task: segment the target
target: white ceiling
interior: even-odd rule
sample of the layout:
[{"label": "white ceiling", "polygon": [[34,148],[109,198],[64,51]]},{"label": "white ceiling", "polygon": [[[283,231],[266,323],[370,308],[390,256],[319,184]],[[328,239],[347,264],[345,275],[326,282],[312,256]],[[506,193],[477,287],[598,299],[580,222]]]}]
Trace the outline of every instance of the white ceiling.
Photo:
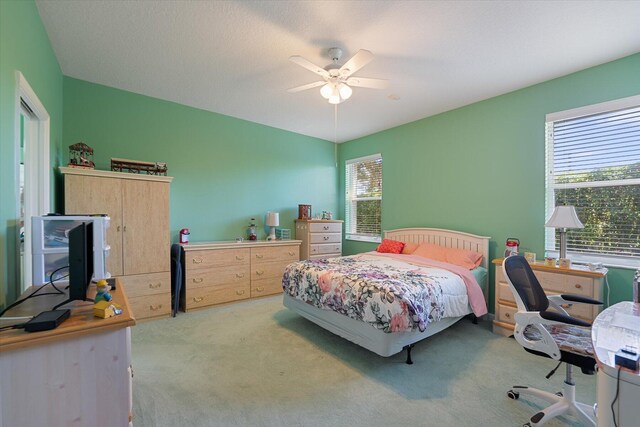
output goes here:
[{"label": "white ceiling", "polygon": [[36,1],[64,75],[333,141],[334,137],[334,110],[320,95],[318,88],[290,95],[286,89],[319,80],[316,75],[288,61],[290,55],[300,55],[321,66],[331,63],[325,51],[334,46],[344,49],[343,63],[359,49],[370,49],[376,58],[354,76],[389,79],[389,88],[382,90],[354,88],[353,96],[338,107],[337,142],[350,140],[636,53],[640,51],[640,1],[188,1]]}]

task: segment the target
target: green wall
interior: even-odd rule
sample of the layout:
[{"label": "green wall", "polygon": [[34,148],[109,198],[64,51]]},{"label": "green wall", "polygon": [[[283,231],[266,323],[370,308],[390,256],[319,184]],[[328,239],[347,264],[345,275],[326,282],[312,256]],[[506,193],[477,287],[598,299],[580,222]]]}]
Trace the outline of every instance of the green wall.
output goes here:
[{"label": "green wall", "polygon": [[[536,252],[539,258],[544,255],[545,189],[544,136],[545,114],[640,94],[640,53],[622,59],[434,116],[341,144],[339,148],[340,180],[340,211],[344,213],[344,160],[380,152],[383,157],[383,186],[382,223],[383,229],[420,226],[454,229],[491,237],[490,252],[492,258],[500,256],[507,237],[518,237],[522,243],[521,250]],[[630,287],[633,271],[624,269],[611,269],[609,276],[611,287],[611,303],[631,298]],[[374,244],[345,241],[345,255],[374,249]],[[490,301],[493,307],[493,288]],[[493,267],[490,280],[493,285]]]},{"label": "green wall", "polygon": [[176,242],[179,229],[186,227],[191,230],[191,241],[224,240],[246,235],[246,229],[251,217],[258,219],[260,240],[265,237],[264,219],[268,210],[280,212],[280,227],[294,229],[294,220],[297,216],[297,205],[301,203],[312,204],[315,213],[324,210],[337,211],[337,176],[333,143],[182,105],[65,77],[64,82],[64,146],[83,141],[94,149],[96,169],[110,170],[110,157],[166,162],[170,176],[175,177],[171,187],[171,205],[170,214],[172,240]]},{"label": "green wall", "polygon": [[[18,145],[16,131],[18,119],[16,100],[16,71],[20,71],[26,79],[50,115],[50,143],[52,172],[58,161],[62,134],[62,73],[35,5],[34,1],[9,1],[1,0],[0,5],[0,246],[0,306],[16,297],[16,275],[17,197],[17,165]],[[55,195],[52,191],[52,205],[55,201]]]}]

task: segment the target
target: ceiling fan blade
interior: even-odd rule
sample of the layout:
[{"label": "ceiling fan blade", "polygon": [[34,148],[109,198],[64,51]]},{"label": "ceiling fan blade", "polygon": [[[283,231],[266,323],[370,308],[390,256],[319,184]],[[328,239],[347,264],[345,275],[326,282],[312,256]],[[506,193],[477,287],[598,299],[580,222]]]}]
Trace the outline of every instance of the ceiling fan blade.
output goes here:
[{"label": "ceiling fan blade", "polygon": [[361,49],[348,61],[340,68],[341,75],[347,77],[354,73],[363,67],[374,59],[374,55],[368,50]]},{"label": "ceiling fan blade", "polygon": [[326,84],[326,81],[319,81],[303,85],[296,87],[288,89],[287,92],[292,93],[294,93],[314,88]]},{"label": "ceiling fan blade", "polygon": [[388,85],[388,80],[372,78],[356,77],[350,77],[345,81],[348,85],[356,87],[372,88],[377,89],[385,89]]},{"label": "ceiling fan blade", "polygon": [[296,55],[290,57],[289,60],[325,78],[329,78],[329,73],[324,69],[312,63],[301,56]]}]

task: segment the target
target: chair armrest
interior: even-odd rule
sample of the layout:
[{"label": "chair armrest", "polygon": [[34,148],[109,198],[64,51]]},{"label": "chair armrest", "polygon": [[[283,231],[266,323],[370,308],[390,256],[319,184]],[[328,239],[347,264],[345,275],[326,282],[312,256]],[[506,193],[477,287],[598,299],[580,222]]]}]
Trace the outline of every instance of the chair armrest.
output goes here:
[{"label": "chair armrest", "polygon": [[578,326],[586,327],[590,327],[592,325],[587,322],[567,315],[552,311],[541,311],[540,315],[543,319],[551,321],[555,323],[560,323]]},{"label": "chair armrest", "polygon": [[574,302],[578,303],[582,303],[594,305],[602,305],[603,303],[604,302],[600,301],[586,297],[577,295],[567,294],[563,294],[559,296],[565,301],[569,303],[573,303]]}]

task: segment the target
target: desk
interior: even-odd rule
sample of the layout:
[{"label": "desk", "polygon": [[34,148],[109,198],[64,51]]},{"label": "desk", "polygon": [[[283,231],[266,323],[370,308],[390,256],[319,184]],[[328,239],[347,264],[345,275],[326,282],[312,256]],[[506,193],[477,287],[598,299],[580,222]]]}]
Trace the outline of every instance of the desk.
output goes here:
[{"label": "desk", "polygon": [[[121,315],[107,319],[93,318],[93,303],[76,301],[62,308],[71,308],[71,316],[56,329],[48,331],[28,333],[23,330],[9,330],[0,332],[0,426],[86,426],[93,427],[130,425],[132,396],[131,385],[131,359],[130,326],[136,325],[122,283],[118,281],[116,285],[117,290],[111,291],[114,301],[124,309]],[[7,312],[5,316],[18,316],[33,315],[49,309],[68,297],[64,295],[48,295],[30,299]],[[89,288],[89,296],[95,295],[95,285]],[[28,295],[36,288],[31,287],[21,297]],[[0,321],[0,326],[17,322]]]},{"label": "desk", "polygon": [[[614,355],[617,350],[628,344],[640,349],[640,330],[637,325],[640,321],[640,304],[635,304],[631,302],[621,302],[608,308],[598,315],[592,326],[592,340],[598,367],[597,382],[597,415],[599,427],[605,427],[614,426],[611,406],[616,394],[618,371],[614,363]],[[626,427],[637,426],[640,418],[640,372],[623,369],[620,373],[620,379],[618,399],[614,405],[615,414],[618,427]]]}]

